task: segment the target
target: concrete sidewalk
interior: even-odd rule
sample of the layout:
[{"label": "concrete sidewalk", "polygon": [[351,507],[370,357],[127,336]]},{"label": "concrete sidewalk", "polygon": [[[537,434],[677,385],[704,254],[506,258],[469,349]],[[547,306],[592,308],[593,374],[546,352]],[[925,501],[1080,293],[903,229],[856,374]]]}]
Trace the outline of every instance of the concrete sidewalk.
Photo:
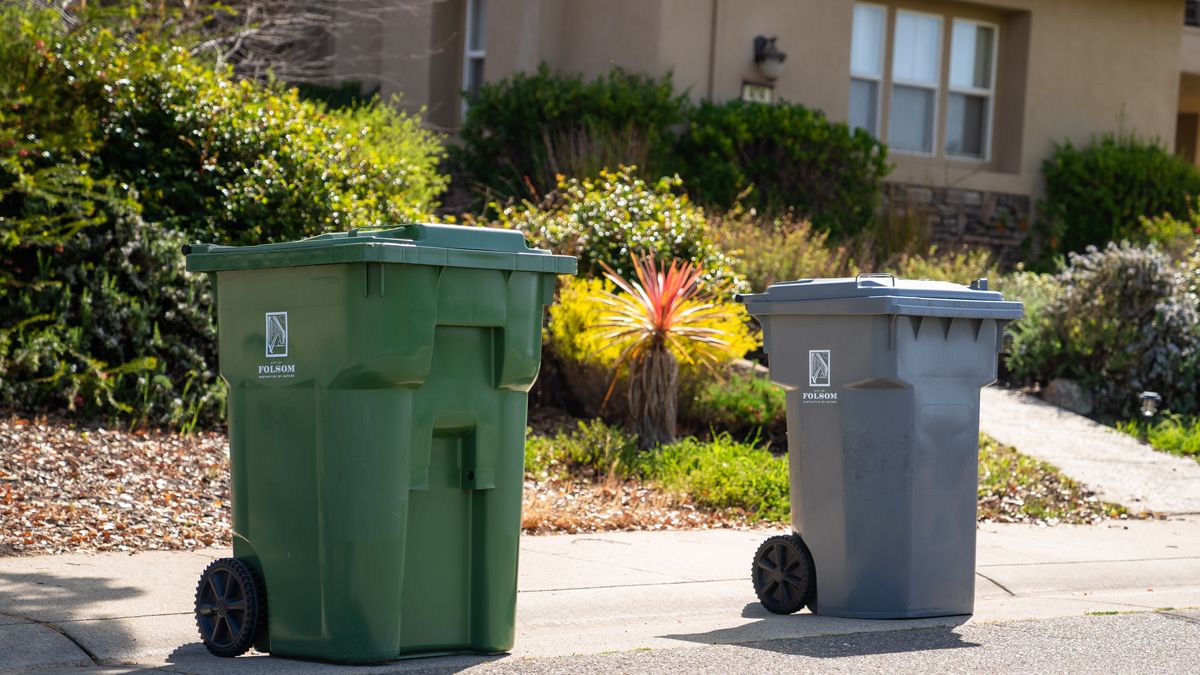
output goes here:
[{"label": "concrete sidewalk", "polygon": [[[1005,621],[1084,616],[1089,613],[1200,607],[1200,518],[1188,517],[1165,521],[1112,522],[1099,526],[1039,528],[1025,525],[984,525],[979,532],[976,615],[964,627],[965,617],[908,621],[860,621],[800,614],[787,617],[768,615],[756,601],[748,577],[752,552],[770,532],[700,531],[523,537],[516,648],[500,660],[474,658],[422,659],[369,668],[370,672],[457,669],[480,663],[505,670],[576,669],[549,657],[665,650],[677,661],[644,667],[685,670],[691,653],[693,670],[722,669],[705,660],[713,645],[764,645],[804,638],[828,641],[820,636],[876,634],[899,630],[924,630],[935,642]],[[60,669],[91,665],[98,671],[152,666],[188,673],[326,672],[355,670],[260,656],[232,660],[211,658],[198,642],[191,611],[192,593],[202,567],[223,552],[82,555],[0,558],[0,670]],[[590,656],[578,667],[601,668]]]},{"label": "concrete sidewalk", "polygon": [[1019,392],[986,386],[981,393],[980,430],[1002,443],[1013,446],[1022,453],[1053,464],[1067,475],[1094,490],[1101,499],[1121,504],[1134,512],[1147,511],[1170,514],[1200,514],[1200,462],[1157,451],[1136,439],[1084,417]]}]

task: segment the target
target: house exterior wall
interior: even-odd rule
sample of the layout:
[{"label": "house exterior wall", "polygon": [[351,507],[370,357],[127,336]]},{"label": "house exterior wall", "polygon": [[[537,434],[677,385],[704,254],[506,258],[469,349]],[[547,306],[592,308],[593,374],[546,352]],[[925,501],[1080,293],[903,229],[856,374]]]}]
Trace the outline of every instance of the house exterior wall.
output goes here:
[{"label": "house exterior wall", "polygon": [[[1181,42],[1183,4],[1177,0],[990,0],[972,3],[937,0],[876,0],[876,4],[988,21],[1000,26],[992,153],[987,163],[891,153],[895,168],[889,180],[900,183],[1037,197],[1041,164],[1058,140],[1086,143],[1091,136],[1120,128],[1172,144],[1181,101],[1180,63],[1200,62],[1200,33]],[[819,108],[834,120],[846,120],[849,94],[849,52],[853,12],[853,0],[487,0],[485,80],[494,81],[545,63],[558,70],[596,77],[615,65],[656,75],[672,72],[678,87],[697,99],[725,100],[739,96],[743,80],[762,81],[754,66],[752,45],[755,35],[778,36],[778,47],[788,54],[781,77],[774,83],[775,97]],[[463,0],[409,0],[403,8],[383,10],[378,21],[356,24],[334,50],[339,77],[377,84],[383,93],[403,92],[408,105],[427,105],[431,122],[450,129],[457,125],[461,106],[456,95],[461,86]]]}]

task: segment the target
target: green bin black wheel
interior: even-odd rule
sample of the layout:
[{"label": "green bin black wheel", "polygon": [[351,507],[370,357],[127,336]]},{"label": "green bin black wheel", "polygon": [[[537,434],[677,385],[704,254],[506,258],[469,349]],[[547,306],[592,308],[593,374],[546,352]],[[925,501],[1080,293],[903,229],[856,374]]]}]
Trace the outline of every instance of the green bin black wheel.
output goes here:
[{"label": "green bin black wheel", "polygon": [[752,581],[757,596],[765,608],[772,613],[787,615],[797,612],[807,604],[815,606],[816,589],[814,564],[809,550],[797,534],[770,537],[756,550],[752,567]]},{"label": "green bin black wheel", "polygon": [[260,631],[265,628],[265,593],[255,571],[243,562],[234,558],[222,558],[212,562],[202,573],[197,589],[195,603],[196,622],[204,645],[213,654],[220,657],[236,657],[246,652],[254,643]]}]

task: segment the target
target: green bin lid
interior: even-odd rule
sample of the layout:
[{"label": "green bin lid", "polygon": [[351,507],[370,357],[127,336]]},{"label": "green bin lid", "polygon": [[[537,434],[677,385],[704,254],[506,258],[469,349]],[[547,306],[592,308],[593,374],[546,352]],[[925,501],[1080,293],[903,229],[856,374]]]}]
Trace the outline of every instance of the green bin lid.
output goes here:
[{"label": "green bin lid", "polygon": [[987,279],[980,279],[969,287],[946,282],[898,279],[889,274],[864,274],[854,278],[805,279],[772,284],[765,293],[737,296],[751,315],[784,314],[892,314],[976,318],[1016,319],[1022,317],[1023,305],[1019,302],[1005,301],[1001,293],[987,290]]},{"label": "green bin lid", "polygon": [[205,272],[367,262],[415,264],[567,274],[576,273],[576,258],[569,256],[553,255],[548,251],[529,247],[522,232],[507,229],[430,224],[409,224],[387,229],[356,230],[323,234],[298,241],[248,246],[229,246],[195,243],[184,247],[188,271]]}]

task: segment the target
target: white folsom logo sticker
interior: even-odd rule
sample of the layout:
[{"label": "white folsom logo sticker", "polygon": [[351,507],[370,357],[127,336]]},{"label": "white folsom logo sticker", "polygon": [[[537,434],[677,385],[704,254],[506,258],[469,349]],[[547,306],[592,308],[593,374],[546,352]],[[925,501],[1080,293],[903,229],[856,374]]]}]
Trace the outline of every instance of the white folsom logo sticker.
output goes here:
[{"label": "white folsom logo sticker", "polygon": [[288,312],[267,312],[265,316],[266,324],[265,355],[269,358],[288,357]]},{"label": "white folsom logo sticker", "polygon": [[830,350],[809,350],[809,387],[827,387],[831,386],[831,359]]},{"label": "white folsom logo sticker", "polygon": [[274,364],[258,365],[258,372],[259,379],[275,379],[290,378],[295,376],[296,370],[295,364],[288,364],[272,363]]}]

